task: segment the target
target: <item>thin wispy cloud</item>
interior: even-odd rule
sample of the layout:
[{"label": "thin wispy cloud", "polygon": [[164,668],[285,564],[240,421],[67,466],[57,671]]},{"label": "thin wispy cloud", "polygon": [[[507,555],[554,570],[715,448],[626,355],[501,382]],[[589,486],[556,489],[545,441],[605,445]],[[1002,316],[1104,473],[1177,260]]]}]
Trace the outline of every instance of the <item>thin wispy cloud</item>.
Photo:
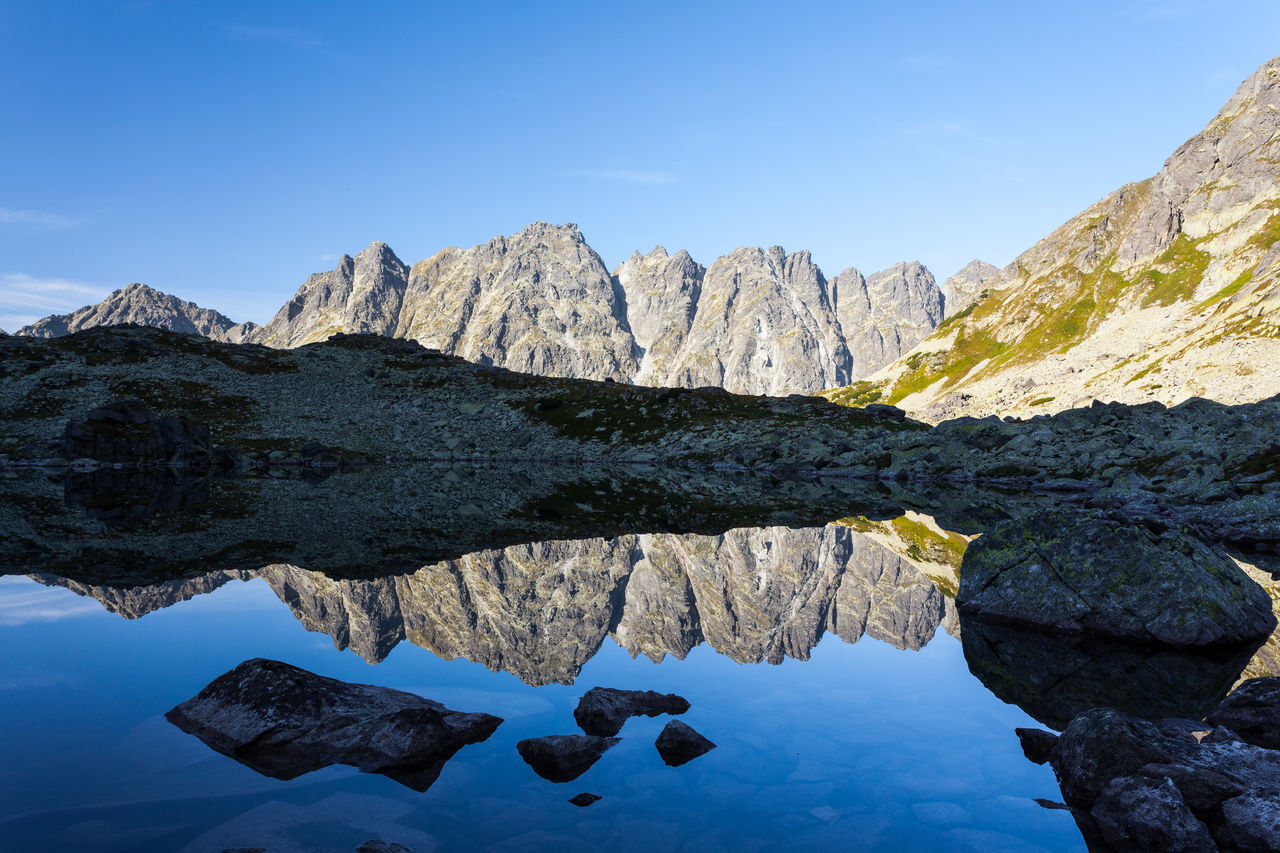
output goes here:
[{"label": "thin wispy cloud", "polygon": [[315,48],[322,44],[321,38],[314,33],[293,28],[265,27],[233,24],[224,26],[226,31],[231,37],[247,42],[272,43],[297,48]]},{"label": "thin wispy cloud", "polygon": [[679,182],[678,178],[670,172],[623,169],[576,169],[565,172],[566,176],[645,185],[660,185],[673,184]]},{"label": "thin wispy cloud", "polygon": [[51,228],[68,228],[79,224],[77,220],[55,213],[0,207],[0,225],[24,225]]},{"label": "thin wispy cloud", "polygon": [[0,328],[11,332],[50,314],[64,314],[101,300],[110,290],[100,286],[57,278],[43,278],[21,273],[0,274]]}]

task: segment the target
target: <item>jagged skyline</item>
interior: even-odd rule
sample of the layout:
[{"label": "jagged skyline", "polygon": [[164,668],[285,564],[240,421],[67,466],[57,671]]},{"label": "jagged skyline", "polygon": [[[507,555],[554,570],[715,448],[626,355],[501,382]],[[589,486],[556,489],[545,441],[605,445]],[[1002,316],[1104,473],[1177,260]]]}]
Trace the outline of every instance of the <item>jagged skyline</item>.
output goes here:
[{"label": "jagged skyline", "polygon": [[[338,254],[380,239],[415,258],[444,245],[472,246],[535,221],[578,222],[610,267],[657,243],[712,259],[745,244],[809,249],[822,269],[872,268],[918,259],[943,279],[975,257],[1000,264],[1117,185],[1144,177],[1176,141],[1192,134],[1248,73],[1271,54],[1280,10],[1259,1],[1210,4],[1091,4],[1010,11],[938,5],[905,9],[804,5],[787,10],[655,7],[598,12],[569,3],[550,10],[463,8],[381,9],[361,17],[313,7],[169,7],[151,4],[7,5],[1,30],[7,116],[22,130],[0,143],[13,169],[0,192],[0,326],[9,330],[37,317],[75,309],[135,280],[261,323],[307,273],[331,267]],[[413,37],[446,30],[451,38],[416,51]],[[403,48],[388,49],[388,33],[405,34]],[[57,110],[78,103],[74,123]],[[1248,26],[1216,26],[1226,16]]]}]

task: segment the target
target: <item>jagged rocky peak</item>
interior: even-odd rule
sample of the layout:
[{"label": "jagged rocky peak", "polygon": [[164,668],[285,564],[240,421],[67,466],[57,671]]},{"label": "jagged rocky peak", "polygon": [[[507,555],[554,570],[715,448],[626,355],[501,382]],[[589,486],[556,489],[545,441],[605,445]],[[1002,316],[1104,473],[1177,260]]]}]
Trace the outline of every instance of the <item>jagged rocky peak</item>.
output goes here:
[{"label": "jagged rocky peak", "polygon": [[945,281],[941,288],[943,299],[944,315],[948,317],[961,312],[977,300],[984,290],[989,289],[992,282],[1001,271],[995,266],[980,260],[974,259]]},{"label": "jagged rocky peak", "polygon": [[666,379],[670,372],[672,362],[685,343],[699,304],[706,268],[694,261],[684,249],[669,257],[664,247],[657,246],[644,256],[636,252],[613,272],[613,280],[624,295],[628,322],[640,356],[638,370],[632,380],[639,384],[652,384]]},{"label": "jagged rocky peak", "polygon": [[743,247],[716,260],[705,272],[698,306],[685,344],[674,360],[664,382],[654,375],[654,383],[686,386],[717,385],[737,393],[774,394],[814,391],[847,381],[849,358],[833,308],[827,281],[806,250],[789,254],[779,245],[768,249]]},{"label": "jagged rocky peak", "polygon": [[41,338],[60,337],[82,329],[98,326],[137,324],[161,328],[183,333],[200,335],[217,340],[228,340],[228,332],[237,326],[233,321],[219,313],[154,289],[142,283],[132,283],[124,288],[116,290],[100,303],[83,307],[69,314],[51,316],[21,329],[17,334]]},{"label": "jagged rocky peak", "polygon": [[943,297],[932,274],[920,262],[902,262],[864,278],[857,269],[847,269],[833,281],[837,305],[837,314],[852,361],[852,379],[866,377],[898,358],[930,334],[942,320]]},{"label": "jagged rocky peak", "polygon": [[365,333],[388,335],[394,331],[408,279],[408,268],[385,243],[375,241],[356,256],[343,255],[333,271],[311,275],[288,303],[284,305],[271,321],[252,336],[252,341],[278,347],[293,347],[326,339],[336,333]]},{"label": "jagged rocky peak", "polygon": [[626,322],[626,303],[600,257],[592,250],[575,224],[557,225],[538,222],[509,237],[500,236],[466,250],[451,247],[414,266],[395,334],[473,361],[544,375],[629,381],[637,367],[632,334]]}]

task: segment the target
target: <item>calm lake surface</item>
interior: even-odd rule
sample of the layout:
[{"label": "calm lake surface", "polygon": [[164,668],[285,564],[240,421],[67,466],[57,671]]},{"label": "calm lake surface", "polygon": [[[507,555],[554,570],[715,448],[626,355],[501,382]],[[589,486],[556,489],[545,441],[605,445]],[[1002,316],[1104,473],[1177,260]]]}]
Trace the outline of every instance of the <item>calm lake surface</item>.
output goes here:
[{"label": "calm lake surface", "polygon": [[[336,579],[300,566],[279,565],[111,585],[43,573],[37,564],[0,578],[0,690],[7,724],[0,731],[0,846],[6,850],[197,851],[249,848],[350,851],[370,838],[428,850],[1085,850],[1071,813],[1037,804],[1061,799],[1053,772],[1024,758],[1013,729],[1045,724],[994,694],[985,681],[1010,698],[1024,682],[1017,654],[968,661],[951,598],[965,538],[912,511],[894,519],[851,517],[819,527],[739,527],[720,534],[650,533],[503,545],[395,574]],[[488,740],[461,748],[423,794],[381,776],[335,765],[286,781],[265,777],[171,725],[163,714],[247,658],[277,659],[332,678],[408,690],[460,710],[493,713],[506,720]],[[514,749],[523,738],[578,732],[572,712],[582,694],[593,685],[675,692],[692,704],[681,718],[719,746],[681,767],[666,767],[652,744],[668,717],[631,718],[620,743],[575,781],[556,785],[536,775]],[[1225,693],[1248,659],[1197,668],[1201,694]],[[567,802],[582,791],[603,797],[585,809]],[[115,528],[112,541],[156,533]],[[1132,670],[1170,669],[1143,659]]]}]

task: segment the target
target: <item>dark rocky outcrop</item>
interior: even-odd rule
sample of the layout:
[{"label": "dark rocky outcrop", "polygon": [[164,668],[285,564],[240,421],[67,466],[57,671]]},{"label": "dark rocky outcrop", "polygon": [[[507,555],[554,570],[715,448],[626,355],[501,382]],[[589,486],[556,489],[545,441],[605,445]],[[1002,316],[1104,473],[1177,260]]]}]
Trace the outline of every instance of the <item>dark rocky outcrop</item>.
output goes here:
[{"label": "dark rocky outcrop", "polygon": [[629,717],[642,715],[652,717],[664,714],[683,714],[690,708],[689,701],[675,694],[661,694],[654,691],[626,690],[601,687],[593,687],[582,697],[574,711],[574,717],[581,729],[589,735],[606,736],[616,735]]},{"label": "dark rocky outcrop", "polygon": [[603,798],[599,795],[587,792],[582,792],[567,800],[572,804],[581,808],[589,806]]},{"label": "dark rocky outcrop", "polygon": [[1128,851],[1200,850],[1269,851],[1280,849],[1280,752],[1243,742],[1231,730],[1192,720],[1170,719],[1155,724],[1106,707],[1084,712],[1069,723],[1049,757],[1065,798],[1090,843]]},{"label": "dark rocky outcrop", "polygon": [[560,783],[571,781],[586,772],[606,751],[619,742],[621,738],[586,735],[556,735],[521,740],[517,745],[517,751],[536,773],[549,781]]},{"label": "dark rocky outcrop", "polygon": [[1224,554],[1177,530],[1137,524],[1119,517],[1060,507],[996,525],[965,552],[957,605],[962,614],[984,622],[1017,625],[1057,634],[1084,634],[1181,647],[1219,646],[1265,638],[1276,626],[1269,596]]},{"label": "dark rocky outcrop", "polygon": [[662,730],[655,742],[655,746],[666,764],[670,766],[682,765],[702,755],[716,747],[716,744],[710,741],[684,722],[677,720],[670,720]]},{"label": "dark rocky outcrop", "polygon": [[1272,676],[1252,679],[1243,684],[1206,717],[1206,721],[1215,726],[1224,726],[1234,732],[1245,742],[1271,749],[1280,749],[1280,678]]},{"label": "dark rocky outcrop", "polygon": [[165,717],[177,727],[202,739],[208,746],[267,776],[285,780],[333,764],[348,764],[366,772],[380,773],[421,792],[434,783],[446,761],[464,745],[485,740],[503,720],[490,714],[458,712],[416,695],[378,686],[346,683],[273,660],[252,658],[211,682],[196,696],[170,710]]},{"label": "dark rocky outcrop", "polygon": [[84,421],[68,421],[65,432],[64,455],[71,460],[84,458],[110,463],[172,463],[187,466],[204,467],[210,465],[213,455],[209,427],[180,416],[159,416],[139,400],[125,399],[106,404],[91,410]]}]

